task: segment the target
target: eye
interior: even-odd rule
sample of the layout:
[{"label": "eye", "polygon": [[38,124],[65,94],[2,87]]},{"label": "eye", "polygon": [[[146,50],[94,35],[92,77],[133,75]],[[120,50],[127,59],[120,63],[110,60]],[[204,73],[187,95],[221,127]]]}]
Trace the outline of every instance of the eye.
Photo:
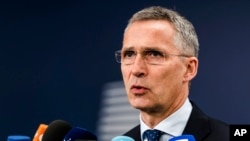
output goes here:
[{"label": "eye", "polygon": [[152,50],[148,51],[145,51],[145,55],[149,57],[164,57],[164,53],[160,51]]},{"label": "eye", "polygon": [[133,51],[124,51],[123,54],[123,58],[130,58],[134,56],[135,54],[135,52]]}]

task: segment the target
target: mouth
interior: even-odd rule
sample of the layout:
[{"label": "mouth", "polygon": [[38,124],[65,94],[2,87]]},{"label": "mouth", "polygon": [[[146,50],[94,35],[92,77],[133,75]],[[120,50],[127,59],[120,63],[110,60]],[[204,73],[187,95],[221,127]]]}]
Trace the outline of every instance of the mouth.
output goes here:
[{"label": "mouth", "polygon": [[148,90],[148,88],[138,85],[133,85],[131,88],[131,92],[136,95],[140,95],[145,94]]}]

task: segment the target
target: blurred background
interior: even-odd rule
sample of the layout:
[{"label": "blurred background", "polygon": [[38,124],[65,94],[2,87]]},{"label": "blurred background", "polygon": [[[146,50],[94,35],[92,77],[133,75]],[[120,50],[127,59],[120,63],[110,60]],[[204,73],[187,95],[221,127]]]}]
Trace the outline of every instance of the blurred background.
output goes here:
[{"label": "blurred background", "polygon": [[[119,105],[119,102],[130,107],[126,104],[127,100],[123,88],[120,65],[116,63],[113,52],[121,48],[123,31],[131,15],[142,8],[154,5],[164,6],[176,10],[194,24],[199,38],[200,46],[200,63],[197,77],[192,82],[190,97],[203,111],[211,116],[231,124],[250,124],[250,91],[249,87],[250,73],[250,48],[249,44],[250,40],[250,0],[232,0],[218,1],[206,0],[202,1],[188,0],[139,0],[135,1],[129,0],[114,1],[80,0],[66,0],[62,1],[50,0],[11,0],[7,1],[0,1],[0,119],[0,140],[7,140],[7,136],[15,134],[29,135],[32,139],[40,123],[49,124],[52,120],[62,119],[74,126],[84,127],[98,134],[106,134],[103,129],[119,129],[119,123],[115,126],[104,119],[107,114],[104,109],[113,104]],[[131,127],[135,125],[139,114],[131,108],[131,117],[126,119],[130,121]],[[118,98],[118,103],[104,101],[116,97],[115,93],[124,98]],[[123,113],[110,114],[110,117]],[[121,128],[125,127],[120,123]]]}]

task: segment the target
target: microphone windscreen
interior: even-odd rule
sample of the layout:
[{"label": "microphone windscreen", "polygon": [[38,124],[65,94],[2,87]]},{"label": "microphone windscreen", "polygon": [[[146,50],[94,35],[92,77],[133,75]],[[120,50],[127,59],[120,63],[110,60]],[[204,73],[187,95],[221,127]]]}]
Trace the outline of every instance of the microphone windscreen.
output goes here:
[{"label": "microphone windscreen", "polygon": [[11,135],[7,137],[7,141],[30,141],[31,140],[29,136],[19,135]]},{"label": "microphone windscreen", "polygon": [[113,140],[110,141],[136,141],[132,138],[127,136],[117,136],[111,139]]},{"label": "microphone windscreen", "polygon": [[71,125],[66,122],[62,120],[54,120],[56,121],[52,121],[48,126],[42,138],[42,141],[62,141],[67,132],[72,128]]},{"label": "microphone windscreen", "polygon": [[42,137],[48,126],[49,125],[44,124],[40,124],[33,138],[33,141],[41,141],[42,139]]},{"label": "microphone windscreen", "polygon": [[71,129],[65,136],[63,141],[74,141],[78,140],[85,141],[97,141],[97,139],[96,135],[95,135],[89,131],[83,128],[77,127],[75,127]]},{"label": "microphone windscreen", "polygon": [[196,141],[193,135],[182,135],[180,136],[174,137],[168,140],[171,141]]}]

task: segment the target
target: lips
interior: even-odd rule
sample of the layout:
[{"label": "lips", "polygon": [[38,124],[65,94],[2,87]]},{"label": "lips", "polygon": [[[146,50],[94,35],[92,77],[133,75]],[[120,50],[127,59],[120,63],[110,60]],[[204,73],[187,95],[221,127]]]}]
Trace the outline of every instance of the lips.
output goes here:
[{"label": "lips", "polygon": [[131,92],[134,94],[138,94],[136,95],[140,94],[143,94],[147,92],[148,90],[148,88],[141,86],[137,85],[133,85],[131,88]]}]

